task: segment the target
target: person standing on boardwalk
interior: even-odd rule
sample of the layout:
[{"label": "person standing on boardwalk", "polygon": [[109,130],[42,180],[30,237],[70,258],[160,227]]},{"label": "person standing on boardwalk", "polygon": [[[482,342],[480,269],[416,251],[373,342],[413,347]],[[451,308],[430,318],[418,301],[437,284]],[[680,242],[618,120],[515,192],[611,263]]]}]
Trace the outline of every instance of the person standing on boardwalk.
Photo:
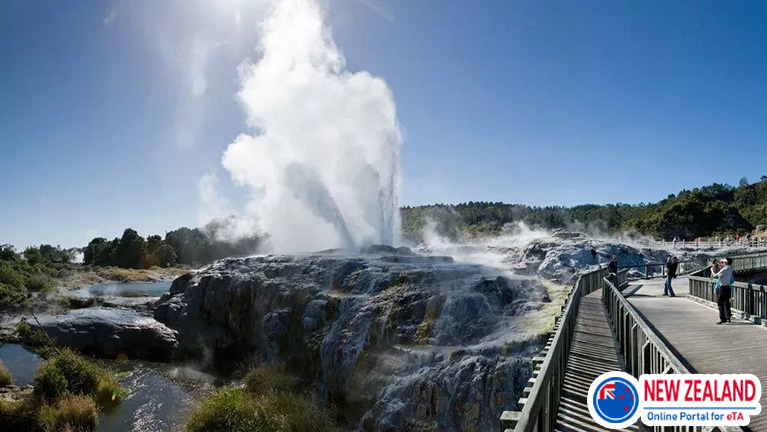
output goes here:
[{"label": "person standing on boardwalk", "polygon": [[734,279],[732,267],[729,265],[728,260],[724,258],[720,260],[720,270],[717,272],[714,271],[714,267],[712,266],[711,270],[713,278],[717,279],[717,283],[715,289],[717,296],[717,303],[719,311],[719,322],[716,324],[722,324],[726,322],[730,322],[731,317],[730,305],[731,289],[731,281]]},{"label": "person standing on boardwalk", "polygon": [[613,256],[607,267],[610,280],[614,280],[617,274],[618,270],[618,260],[617,256]]},{"label": "person standing on boardwalk", "polygon": [[664,290],[663,296],[667,296],[676,297],[672,287],[672,279],[676,278],[678,266],[678,261],[676,257],[669,257],[666,264],[667,273],[667,277]]}]

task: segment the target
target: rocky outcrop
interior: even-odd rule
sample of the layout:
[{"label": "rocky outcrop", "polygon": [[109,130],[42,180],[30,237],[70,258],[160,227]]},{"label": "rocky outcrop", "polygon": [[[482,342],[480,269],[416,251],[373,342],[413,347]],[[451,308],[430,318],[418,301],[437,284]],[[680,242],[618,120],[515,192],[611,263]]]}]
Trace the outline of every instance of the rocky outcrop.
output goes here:
[{"label": "rocky outcrop", "polygon": [[362,255],[339,252],[294,256],[271,256],[223,260],[200,272],[177,279],[157,304],[155,317],[178,332],[179,348],[188,355],[196,355],[218,365],[256,355],[273,362],[282,362],[318,384],[321,394],[337,406],[348,423],[372,431],[416,430],[477,431],[494,429],[501,411],[515,403],[531,373],[530,359],[544,341],[539,329],[527,328],[529,318],[549,300],[546,291],[536,278],[507,278],[482,266],[454,263],[451,258],[421,256],[404,249],[378,248]]},{"label": "rocky outcrop", "polygon": [[176,332],[150,317],[140,315],[131,310],[95,307],[91,308],[73,310],[61,315],[41,318],[42,328],[59,344],[101,357],[114,358],[123,354],[131,359],[168,360],[172,357],[177,347]]}]

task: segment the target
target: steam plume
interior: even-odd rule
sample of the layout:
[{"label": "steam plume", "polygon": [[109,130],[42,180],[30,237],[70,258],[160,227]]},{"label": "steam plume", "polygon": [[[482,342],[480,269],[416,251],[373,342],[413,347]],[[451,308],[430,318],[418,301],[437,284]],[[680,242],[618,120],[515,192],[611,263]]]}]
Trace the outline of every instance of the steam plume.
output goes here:
[{"label": "steam plume", "polygon": [[333,41],[316,0],[276,0],[261,27],[260,58],[257,62],[246,61],[239,66],[240,82],[239,100],[255,133],[239,135],[226,149],[221,161],[235,183],[252,189],[254,198],[247,207],[254,209],[263,230],[269,235],[272,248],[279,253],[378,243],[392,244],[397,241],[399,226],[399,153],[401,140],[393,97],[385,82],[364,71],[352,73],[345,70],[345,60]]}]

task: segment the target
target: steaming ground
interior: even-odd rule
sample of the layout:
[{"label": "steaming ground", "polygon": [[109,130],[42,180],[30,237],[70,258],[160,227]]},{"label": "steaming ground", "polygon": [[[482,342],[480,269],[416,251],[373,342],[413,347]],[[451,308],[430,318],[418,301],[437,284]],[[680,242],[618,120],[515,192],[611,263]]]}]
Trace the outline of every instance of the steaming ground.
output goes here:
[{"label": "steaming ground", "polygon": [[[237,223],[231,235],[250,236],[256,231],[268,233],[268,242],[262,250],[281,253],[320,250],[337,247],[349,248],[373,244],[396,244],[399,234],[400,154],[401,137],[392,93],[384,81],[364,71],[352,72],[346,70],[345,60],[323,21],[323,14],[316,0],[275,0],[262,26],[257,62],[246,59],[239,67],[240,90],[237,96],[253,132],[240,134],[228,147],[222,156],[222,164],[235,184],[251,190],[251,198],[242,214],[251,223]],[[215,195],[213,179],[204,178],[200,185],[203,213],[221,217],[216,208],[228,207],[228,201]]]}]

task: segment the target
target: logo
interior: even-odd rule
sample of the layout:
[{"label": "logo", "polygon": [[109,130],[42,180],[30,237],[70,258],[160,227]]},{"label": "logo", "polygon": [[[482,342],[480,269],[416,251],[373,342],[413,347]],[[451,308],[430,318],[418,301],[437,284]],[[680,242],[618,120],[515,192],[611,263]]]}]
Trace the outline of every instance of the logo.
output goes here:
[{"label": "logo", "polygon": [[761,413],[761,385],[759,379],[752,374],[714,375],[700,374],[642,374],[638,380],[624,372],[610,372],[600,376],[590,385],[587,402],[590,414],[597,423],[608,429],[622,429],[635,423],[640,417],[646,426],[748,426],[750,417]]},{"label": "logo", "polygon": [[640,395],[637,389],[639,383],[631,376],[621,372],[614,372],[604,374],[595,380],[590,387],[588,397],[588,406],[594,420],[602,426],[611,429],[621,429],[636,422],[640,414]]}]

